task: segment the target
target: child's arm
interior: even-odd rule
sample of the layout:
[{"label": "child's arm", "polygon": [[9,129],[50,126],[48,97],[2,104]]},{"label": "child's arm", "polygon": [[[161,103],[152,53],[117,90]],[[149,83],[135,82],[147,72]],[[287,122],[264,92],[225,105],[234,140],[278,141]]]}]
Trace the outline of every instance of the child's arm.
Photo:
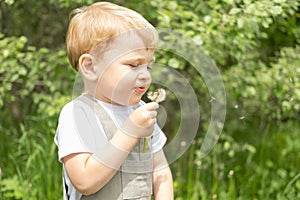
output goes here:
[{"label": "child's arm", "polygon": [[[156,120],[156,111],[158,107],[158,103],[149,103],[144,105],[133,111],[128,120],[124,124],[122,128],[115,133],[113,137],[109,142],[107,146],[111,151],[101,152],[102,154],[98,155],[87,153],[77,153],[71,154],[63,158],[64,167],[74,187],[81,193],[87,195],[95,193],[103,187],[113,176],[124,160],[140,138],[148,136],[152,134]],[[112,168],[109,162],[107,166],[105,160],[107,160],[112,163]]]},{"label": "child's arm", "polygon": [[[87,195],[92,194],[96,192],[104,186],[113,176],[117,170],[101,163],[94,158],[91,153],[75,153],[77,154],[72,154],[65,157],[63,159],[64,166],[73,185],[80,193]],[[113,136],[110,142],[112,145],[116,146],[121,149],[125,152],[130,152],[135,145],[139,139],[137,138],[131,137],[124,134],[119,131]],[[113,157],[112,159],[117,159]]]},{"label": "child's arm", "polygon": [[173,183],[172,174],[164,154],[163,150],[160,150],[160,151],[154,154],[154,167],[153,178],[154,198],[156,200],[172,200],[174,199],[173,190]]}]

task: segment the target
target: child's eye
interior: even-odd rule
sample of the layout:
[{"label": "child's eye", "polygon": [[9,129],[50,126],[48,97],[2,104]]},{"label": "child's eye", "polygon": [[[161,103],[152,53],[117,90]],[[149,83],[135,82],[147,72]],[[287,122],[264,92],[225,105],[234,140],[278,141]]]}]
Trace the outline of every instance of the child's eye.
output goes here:
[{"label": "child's eye", "polygon": [[129,64],[129,66],[133,67],[136,68],[134,67],[139,67],[141,65],[139,64]]},{"label": "child's eye", "polygon": [[147,69],[150,71],[152,68],[153,67],[149,64],[148,66],[147,64]]},{"label": "child's eye", "polygon": [[137,68],[142,66],[146,66],[148,68],[146,69],[150,71],[152,69],[151,64],[144,65],[142,64],[129,64],[127,65],[133,68]]}]

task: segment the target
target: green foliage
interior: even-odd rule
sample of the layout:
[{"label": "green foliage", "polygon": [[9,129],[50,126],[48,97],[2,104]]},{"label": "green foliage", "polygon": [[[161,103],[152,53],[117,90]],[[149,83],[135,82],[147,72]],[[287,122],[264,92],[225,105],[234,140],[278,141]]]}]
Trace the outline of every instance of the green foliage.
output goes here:
[{"label": "green foliage", "polygon": [[[4,194],[3,198],[10,198],[21,199],[26,195],[26,191],[31,190],[30,184],[25,180],[24,182],[20,182],[17,176],[13,176],[12,178],[3,180],[1,183],[2,187],[3,185],[2,191]],[[35,191],[34,193],[36,193]]]},{"label": "green foliage", "polygon": [[[63,49],[51,52],[48,48],[42,48],[38,49],[32,46],[27,46],[27,40],[25,36],[18,37],[3,37],[3,34],[0,43],[0,50],[1,54],[0,61],[2,63],[0,71],[0,76],[2,84],[1,91],[1,98],[0,105],[3,106],[3,102],[7,103],[7,106],[20,106],[16,108],[19,112],[14,116],[21,120],[25,118],[27,113],[25,112],[30,112],[31,109],[37,109],[38,113],[45,113],[45,105],[43,108],[43,104],[46,101],[47,106],[53,105],[54,110],[48,112],[53,112],[51,115],[59,113],[59,109],[54,104],[61,100],[56,98],[61,95],[64,89],[68,88],[70,90],[75,78],[75,73],[70,69],[65,52]],[[70,76],[64,76],[64,72],[68,72]],[[32,102],[37,108],[32,108]]]},{"label": "green foliage", "polygon": [[[199,136],[181,159],[172,164],[176,199],[295,199],[299,199],[300,182],[299,173],[300,159],[298,155],[299,150],[300,71],[300,51],[299,0],[232,0],[192,1],[136,0],[127,1],[116,0],[112,2],[124,5],[139,12],[157,27],[171,29],[191,38],[196,44],[204,48],[221,70],[227,93],[228,108],[225,129],[212,153],[204,159],[200,159],[199,152],[203,134],[207,128],[210,117],[209,95],[201,77],[188,61],[171,52],[157,52],[157,62],[171,67],[186,77],[197,93],[202,112]],[[70,10],[76,7],[94,2],[94,0],[77,0],[73,1],[53,0],[48,1],[20,0],[1,0],[0,5],[0,120],[0,165],[3,175],[0,185],[0,199],[61,199],[61,166],[57,161],[57,150],[53,142],[58,115],[62,106],[71,99],[72,88],[76,73],[69,67],[64,47],[64,39]],[[174,121],[166,125],[165,130],[170,137],[181,113],[173,113]],[[167,111],[179,107],[175,97],[168,99]],[[178,43],[177,48],[181,48],[182,43]]]},{"label": "green foliage", "polygon": [[[157,16],[157,26],[175,30],[193,38],[195,42],[203,46],[218,64],[224,67],[230,67],[233,63],[242,62],[251,58],[259,56],[260,53],[252,50],[265,46],[261,42],[262,39],[273,39],[270,37],[275,37],[282,34],[282,32],[286,32],[291,36],[287,40],[291,46],[296,38],[297,34],[292,33],[294,29],[299,30],[296,25],[297,21],[297,12],[298,1],[275,1],[271,0],[257,1],[204,1],[164,1],[160,0],[148,2],[157,11],[149,13],[147,10],[152,10],[145,7],[142,13],[153,14],[149,18],[151,19]],[[266,47],[272,49],[278,44],[271,44]],[[273,29],[276,27],[282,27],[279,31]],[[291,23],[295,27],[288,27]],[[270,28],[271,32],[268,31]]]},{"label": "green foliage", "polygon": [[[0,68],[0,79],[2,87],[0,88],[1,96],[0,104],[1,108],[0,118],[5,120],[1,121],[0,130],[1,133],[0,138],[1,143],[0,147],[1,157],[0,163],[3,174],[3,179],[1,182],[1,195],[6,199],[40,199],[38,198],[56,199],[60,198],[61,192],[56,192],[61,190],[61,168],[57,162],[56,149],[53,139],[57,122],[57,118],[62,105],[71,99],[71,95],[64,95],[64,92],[71,94],[75,74],[69,66],[64,49],[52,50],[45,48],[38,49],[28,45],[26,37],[4,37],[1,34],[0,47],[0,60],[2,64]],[[50,174],[56,174],[56,176],[47,176]],[[64,76],[67,71],[68,76]]]},{"label": "green foliage", "polygon": [[241,66],[234,67],[225,72],[224,80],[229,83],[227,87],[228,92],[234,96],[229,96],[233,105],[230,105],[240,112],[244,116],[252,116],[254,115],[269,120],[286,120],[292,118],[299,119],[300,115],[299,111],[300,107],[300,70],[298,66],[300,66],[300,49],[298,45],[294,47],[288,47],[282,48],[280,52],[277,53],[278,57],[274,58],[269,67],[264,63],[260,61],[247,61]]}]

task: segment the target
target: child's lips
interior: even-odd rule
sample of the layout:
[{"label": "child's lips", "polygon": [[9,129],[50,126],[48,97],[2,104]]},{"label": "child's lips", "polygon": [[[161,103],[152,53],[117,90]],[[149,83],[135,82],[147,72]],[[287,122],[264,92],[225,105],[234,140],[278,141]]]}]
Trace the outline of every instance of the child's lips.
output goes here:
[{"label": "child's lips", "polygon": [[146,88],[144,87],[137,87],[136,90],[136,92],[140,93],[144,93],[146,90]]}]

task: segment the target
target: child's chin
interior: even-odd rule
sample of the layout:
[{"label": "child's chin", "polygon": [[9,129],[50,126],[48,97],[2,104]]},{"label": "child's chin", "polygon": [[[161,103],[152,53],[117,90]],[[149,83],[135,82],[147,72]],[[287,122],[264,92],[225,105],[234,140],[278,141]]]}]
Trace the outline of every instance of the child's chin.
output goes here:
[{"label": "child's chin", "polygon": [[139,103],[141,99],[140,98],[137,98],[130,100],[129,104],[130,106],[135,105]]}]

